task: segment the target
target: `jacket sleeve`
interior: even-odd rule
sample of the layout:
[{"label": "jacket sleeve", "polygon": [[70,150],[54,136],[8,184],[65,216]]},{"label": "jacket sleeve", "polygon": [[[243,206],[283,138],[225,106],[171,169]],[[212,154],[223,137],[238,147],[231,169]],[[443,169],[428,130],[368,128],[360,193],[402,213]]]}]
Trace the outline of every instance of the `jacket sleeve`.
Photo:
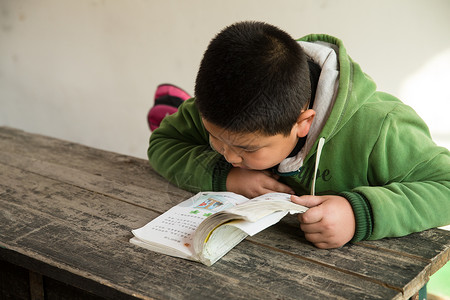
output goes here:
[{"label": "jacket sleeve", "polygon": [[[179,187],[193,192],[204,191],[218,190],[218,182],[223,183],[219,186],[224,186],[224,175],[226,179],[227,171],[223,172],[223,162],[221,159],[221,155],[211,149],[208,134],[202,124],[200,117],[193,98],[184,102],[179,108],[178,112],[164,118],[159,128],[152,133],[148,150],[148,155],[149,161],[154,170],[171,182]],[[222,177],[220,178],[213,178],[218,172]],[[217,166],[222,166],[221,173],[218,170]]]},{"label": "jacket sleeve", "polygon": [[372,231],[368,239],[379,239],[384,237],[401,236],[431,228],[450,224],[450,152],[445,148],[436,146],[430,136],[428,128],[425,124],[409,106],[399,105],[386,117],[380,130],[378,138],[370,156],[368,176],[372,186],[358,187],[351,191],[360,195],[369,203],[373,222]]}]

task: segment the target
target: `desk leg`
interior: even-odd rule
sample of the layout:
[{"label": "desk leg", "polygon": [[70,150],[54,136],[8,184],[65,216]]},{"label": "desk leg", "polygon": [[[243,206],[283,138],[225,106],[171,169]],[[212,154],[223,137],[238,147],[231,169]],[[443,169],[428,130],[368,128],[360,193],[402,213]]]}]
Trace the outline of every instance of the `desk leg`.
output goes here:
[{"label": "desk leg", "polygon": [[30,291],[31,300],[44,300],[44,295],[43,278],[41,274],[36,273],[32,271],[29,271]]},{"label": "desk leg", "polygon": [[415,294],[415,295],[410,298],[412,300],[427,300],[427,285],[425,284],[419,291],[419,292]]}]

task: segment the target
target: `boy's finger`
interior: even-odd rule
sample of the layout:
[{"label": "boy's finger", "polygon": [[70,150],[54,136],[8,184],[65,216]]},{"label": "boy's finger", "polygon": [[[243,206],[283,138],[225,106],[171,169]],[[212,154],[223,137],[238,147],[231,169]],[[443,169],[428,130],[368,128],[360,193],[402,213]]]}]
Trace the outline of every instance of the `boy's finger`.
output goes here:
[{"label": "boy's finger", "polygon": [[302,196],[299,197],[299,196],[292,195],[291,197],[291,201],[298,204],[308,207],[312,207],[322,204],[325,199],[325,197],[317,196],[306,195]]},{"label": "boy's finger", "polygon": [[274,188],[270,189],[264,188],[262,193],[260,194],[273,193],[282,193],[293,194],[294,192],[288,186],[287,190],[286,188]]},{"label": "boy's finger", "polygon": [[321,205],[316,207],[313,207],[308,210],[304,213],[301,214],[300,213],[298,218],[301,224],[314,224],[320,222],[323,218],[323,213]]},{"label": "boy's finger", "polygon": [[300,229],[306,234],[317,234],[322,233],[322,227],[316,223],[312,224],[308,224],[302,223],[300,225]]},{"label": "boy's finger", "polygon": [[262,172],[262,173],[271,178],[278,180],[280,176],[270,171],[265,170],[260,172]]},{"label": "boy's finger", "polygon": [[277,191],[280,192],[284,193],[293,194],[295,193],[289,186],[282,184],[278,186]]},{"label": "boy's finger", "polygon": [[274,192],[278,192],[292,194],[296,193],[292,190],[292,188],[272,178],[271,178],[269,182],[268,181],[267,186],[266,188],[271,190]]},{"label": "boy's finger", "polygon": [[305,238],[310,242],[316,244],[314,243],[324,242],[323,239],[323,237],[321,233],[305,233]]}]

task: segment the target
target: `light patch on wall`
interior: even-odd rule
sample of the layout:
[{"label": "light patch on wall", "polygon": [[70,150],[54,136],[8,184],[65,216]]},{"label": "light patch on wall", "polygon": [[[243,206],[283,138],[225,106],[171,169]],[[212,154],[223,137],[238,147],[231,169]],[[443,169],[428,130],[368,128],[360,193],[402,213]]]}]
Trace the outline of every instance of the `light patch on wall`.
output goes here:
[{"label": "light patch on wall", "polygon": [[403,83],[400,88],[400,98],[406,103],[414,108],[419,115],[423,118],[430,128],[431,134],[435,142],[439,145],[450,149],[450,52],[450,48],[430,58],[426,64],[421,67],[418,71],[408,77]]}]

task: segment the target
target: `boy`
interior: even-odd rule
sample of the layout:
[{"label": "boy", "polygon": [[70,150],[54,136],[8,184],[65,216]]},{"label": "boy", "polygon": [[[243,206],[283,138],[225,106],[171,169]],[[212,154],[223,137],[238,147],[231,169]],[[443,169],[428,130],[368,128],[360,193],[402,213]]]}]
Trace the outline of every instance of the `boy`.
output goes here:
[{"label": "boy", "polygon": [[404,235],[450,223],[450,155],[448,149],[437,147],[432,141],[427,127],[414,111],[394,97],[377,91],[374,83],[347,54],[341,41],[328,35],[310,35],[296,41],[283,31],[273,26],[258,22],[240,22],[227,27],[212,40],[205,53],[197,75],[194,98],[182,104],[178,112],[164,119],[160,127],[152,134],[148,151],[149,161],[155,170],[182,188],[194,191],[202,190],[231,191],[252,197],[269,192],[285,192],[293,194],[292,201],[310,207],[307,212],[299,216],[300,226],[308,240],[320,248],[334,248],[343,246],[346,242]]}]

